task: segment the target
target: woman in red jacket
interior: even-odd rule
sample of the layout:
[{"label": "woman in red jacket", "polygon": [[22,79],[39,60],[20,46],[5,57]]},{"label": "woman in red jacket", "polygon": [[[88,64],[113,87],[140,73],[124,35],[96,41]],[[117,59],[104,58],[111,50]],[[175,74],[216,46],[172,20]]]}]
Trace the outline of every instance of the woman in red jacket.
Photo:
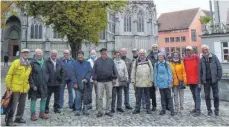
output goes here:
[{"label": "woman in red jacket", "polygon": [[195,105],[193,110],[190,112],[194,115],[192,116],[200,116],[201,112],[200,108],[201,102],[200,94],[201,88],[200,84],[198,84],[198,77],[199,79],[198,73],[199,63],[200,59],[199,56],[193,53],[193,48],[191,46],[187,46],[186,49],[186,53],[187,53],[185,57],[184,58],[185,72],[186,70],[187,83],[190,87],[190,89],[192,93]]}]

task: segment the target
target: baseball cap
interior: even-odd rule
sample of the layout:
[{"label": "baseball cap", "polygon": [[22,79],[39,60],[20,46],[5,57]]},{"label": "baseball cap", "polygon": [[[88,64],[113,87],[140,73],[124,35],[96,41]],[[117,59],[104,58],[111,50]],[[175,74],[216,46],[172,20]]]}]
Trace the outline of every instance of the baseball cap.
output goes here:
[{"label": "baseball cap", "polygon": [[186,50],[193,50],[192,46],[188,46],[187,45]]},{"label": "baseball cap", "polygon": [[22,54],[24,52],[30,52],[30,50],[28,49],[23,49],[21,50]]}]

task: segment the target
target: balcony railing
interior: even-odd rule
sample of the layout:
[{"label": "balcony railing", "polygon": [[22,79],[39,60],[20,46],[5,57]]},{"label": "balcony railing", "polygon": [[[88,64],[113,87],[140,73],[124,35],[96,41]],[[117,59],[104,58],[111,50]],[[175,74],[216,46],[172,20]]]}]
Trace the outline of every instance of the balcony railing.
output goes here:
[{"label": "balcony railing", "polygon": [[223,23],[212,23],[214,24],[210,23],[208,24],[202,24],[202,35],[214,34],[218,34],[229,33],[229,24]]}]

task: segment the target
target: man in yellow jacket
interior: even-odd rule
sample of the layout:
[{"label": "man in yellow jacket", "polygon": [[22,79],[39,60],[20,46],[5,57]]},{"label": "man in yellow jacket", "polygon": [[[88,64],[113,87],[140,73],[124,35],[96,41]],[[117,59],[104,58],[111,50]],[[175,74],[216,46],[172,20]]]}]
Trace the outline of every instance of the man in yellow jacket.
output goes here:
[{"label": "man in yellow jacket", "polygon": [[14,60],[12,63],[6,76],[5,83],[7,89],[12,91],[13,95],[12,98],[11,109],[9,113],[8,112],[8,116],[6,119],[6,125],[9,126],[13,126],[13,116],[16,109],[16,107],[18,107],[16,117],[14,122],[17,123],[26,123],[26,121],[21,117],[23,117],[26,99],[27,94],[30,88],[28,79],[31,71],[31,68],[30,63],[28,59],[29,49],[22,49],[20,59]]}]

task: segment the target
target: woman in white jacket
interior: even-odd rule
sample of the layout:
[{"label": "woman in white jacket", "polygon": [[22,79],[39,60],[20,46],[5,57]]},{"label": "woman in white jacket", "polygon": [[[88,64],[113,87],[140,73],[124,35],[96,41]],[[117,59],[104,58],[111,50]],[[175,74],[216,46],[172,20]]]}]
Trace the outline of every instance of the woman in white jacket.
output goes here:
[{"label": "woman in white jacket", "polygon": [[118,74],[117,82],[116,83],[113,87],[112,92],[112,108],[111,112],[113,113],[115,112],[115,108],[116,98],[118,98],[117,101],[117,111],[120,112],[124,112],[124,110],[122,108],[122,86],[127,84],[128,80],[128,73],[126,65],[124,61],[122,60],[121,59],[120,52],[116,51],[114,54],[114,61]]}]

